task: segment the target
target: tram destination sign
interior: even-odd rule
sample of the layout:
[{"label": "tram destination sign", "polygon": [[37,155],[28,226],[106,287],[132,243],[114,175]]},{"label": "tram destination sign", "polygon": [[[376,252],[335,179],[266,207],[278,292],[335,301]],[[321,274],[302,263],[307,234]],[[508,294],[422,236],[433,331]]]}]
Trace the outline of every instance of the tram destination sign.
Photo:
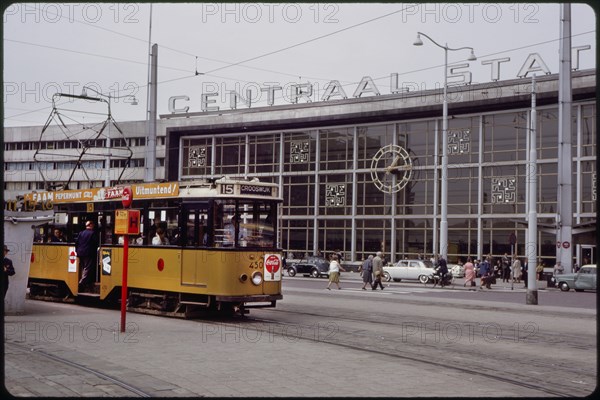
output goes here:
[{"label": "tram destination sign", "polygon": [[[243,195],[254,195],[270,197],[273,196],[273,187],[268,186],[245,184],[234,184],[226,183],[220,185],[220,193],[224,195],[232,195],[236,194]],[[237,186],[239,189],[235,190]]]},{"label": "tram destination sign", "polygon": [[243,195],[255,195],[272,196],[272,187],[252,185],[251,185],[244,184],[240,185],[240,194]]}]

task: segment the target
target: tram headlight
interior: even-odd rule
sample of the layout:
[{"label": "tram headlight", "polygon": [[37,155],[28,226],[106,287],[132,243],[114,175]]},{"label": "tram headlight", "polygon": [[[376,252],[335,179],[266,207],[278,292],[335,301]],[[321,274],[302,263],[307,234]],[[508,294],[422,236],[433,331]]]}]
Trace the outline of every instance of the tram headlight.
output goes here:
[{"label": "tram headlight", "polygon": [[243,273],[245,274],[240,275],[239,280],[243,283],[247,281],[248,279],[248,278],[247,274]]},{"label": "tram headlight", "polygon": [[252,274],[252,283],[257,286],[261,284],[263,280],[263,276],[261,272],[257,271]]}]

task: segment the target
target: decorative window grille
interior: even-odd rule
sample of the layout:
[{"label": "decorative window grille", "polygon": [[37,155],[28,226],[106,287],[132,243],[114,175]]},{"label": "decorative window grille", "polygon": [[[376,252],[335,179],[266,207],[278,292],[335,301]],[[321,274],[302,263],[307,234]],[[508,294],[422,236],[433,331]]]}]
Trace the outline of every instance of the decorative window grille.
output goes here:
[{"label": "decorative window grille", "polygon": [[498,177],[496,178],[492,178],[492,204],[501,204],[514,203],[516,199],[516,177]]}]

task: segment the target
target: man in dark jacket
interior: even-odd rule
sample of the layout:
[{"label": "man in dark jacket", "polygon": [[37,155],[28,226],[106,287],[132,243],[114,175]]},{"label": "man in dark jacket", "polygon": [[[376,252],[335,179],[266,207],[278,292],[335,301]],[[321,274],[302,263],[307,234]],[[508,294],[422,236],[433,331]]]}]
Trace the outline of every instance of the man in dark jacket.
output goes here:
[{"label": "man in dark jacket", "polygon": [[76,250],[80,268],[82,272],[81,278],[79,282],[79,291],[91,290],[95,280],[97,261],[97,251],[99,244],[99,235],[95,228],[95,223],[92,221],[87,221],[85,230],[79,233],[76,243]]},{"label": "man in dark jacket", "polygon": [[489,289],[491,289],[491,274],[493,273],[490,261],[490,257],[489,256],[484,259],[480,265],[480,269],[481,281],[480,289],[483,289],[484,286]]},{"label": "man in dark jacket", "polygon": [[440,253],[438,260],[438,264],[436,269],[438,274],[439,274],[440,280],[443,284],[446,275],[448,274],[448,270],[447,263],[446,259]]},{"label": "man in dark jacket", "polygon": [[4,297],[5,299],[9,284],[9,276],[15,275],[15,272],[12,261],[6,257],[9,251],[7,246],[4,244],[4,259],[3,264],[2,285],[2,289],[4,293]]}]

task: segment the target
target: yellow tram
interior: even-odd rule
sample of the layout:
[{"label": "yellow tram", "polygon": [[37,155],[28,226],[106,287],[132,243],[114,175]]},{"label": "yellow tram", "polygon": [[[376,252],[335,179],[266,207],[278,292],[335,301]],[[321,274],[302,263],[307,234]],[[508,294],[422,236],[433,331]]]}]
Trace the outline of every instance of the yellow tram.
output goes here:
[{"label": "yellow tram", "polygon": [[[274,307],[281,297],[282,253],[277,243],[278,213],[280,201],[278,185],[264,182],[223,178],[209,181],[134,184],[130,186],[133,197],[132,208],[140,210],[140,236],[129,237],[127,310],[165,315],[189,317],[200,311],[247,313],[250,307]],[[25,196],[26,204],[43,203],[46,208],[51,203],[55,213],[54,223],[38,227],[35,234],[29,278],[30,298],[59,301],[72,301],[95,298],[102,302],[118,302],[121,296],[123,261],[123,237],[114,234],[116,211],[122,208],[123,187],[117,187],[30,193]],[[100,234],[95,282],[91,291],[83,292],[78,286],[81,273],[75,247],[76,238],[90,219],[95,222]],[[158,230],[163,241],[153,241]],[[55,232],[64,239],[54,236]]]}]

